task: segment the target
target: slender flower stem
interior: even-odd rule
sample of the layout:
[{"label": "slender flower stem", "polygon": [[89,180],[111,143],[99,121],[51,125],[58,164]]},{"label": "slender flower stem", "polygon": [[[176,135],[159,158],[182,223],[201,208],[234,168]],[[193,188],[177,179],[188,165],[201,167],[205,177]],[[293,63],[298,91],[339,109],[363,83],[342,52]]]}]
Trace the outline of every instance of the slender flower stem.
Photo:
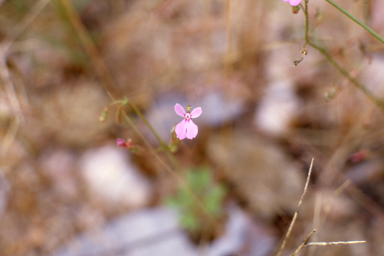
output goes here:
[{"label": "slender flower stem", "polygon": [[305,21],[305,42],[308,43],[309,41],[309,32],[308,34],[309,29],[309,25],[308,12],[308,1],[310,0],[305,0],[304,3],[305,8],[303,10],[304,13],[306,18]]},{"label": "slender flower stem", "polygon": [[384,44],[384,39],[369,27],[359,20],[354,16],[348,12],[340,6],[331,0],[324,0],[326,1],[344,14],[355,22],[363,28],[377,39]]},{"label": "slender flower stem", "polygon": [[85,26],[73,5],[72,1],[68,0],[56,0],[55,2],[59,3],[68,16],[69,20],[73,27],[76,32],[77,36],[85,51],[89,57],[98,77],[102,83],[107,92],[108,92],[116,98],[121,94],[116,84],[109,71],[109,70],[96,46],[90,36]]},{"label": "slender flower stem", "polygon": [[331,56],[324,48],[317,45],[311,42],[308,42],[309,46],[310,45],[321,53],[335,68],[353,84],[359,89],[372,101],[377,105],[383,109],[384,109],[384,101],[375,97],[372,92],[369,91],[361,82],[354,78],[334,60]]},{"label": "slender flower stem", "polygon": [[178,170],[178,164],[170,149],[167,144],[163,141],[157,132],[147,120],[136,107],[134,104],[127,99],[116,101],[117,95],[121,95],[116,84],[111,75],[105,63],[96,46],[92,40],[86,28],[82,22],[71,1],[69,0],[57,0],[62,6],[66,12],[72,25],[77,33],[79,39],[90,59],[95,68],[95,70],[105,88],[110,96],[116,104],[128,104],[143,121],[148,127],[154,135],[160,144],[162,148],[166,151],[170,160]]},{"label": "slender flower stem", "polygon": [[151,131],[154,135],[160,144],[163,149],[168,150],[169,150],[169,148],[168,146],[163,140],[157,132],[153,127],[148,121],[145,117],[137,108],[133,103],[129,102],[128,103],[128,104],[140,118]]},{"label": "slender flower stem", "polygon": [[179,169],[179,165],[175,157],[171,151],[171,150],[167,144],[164,141],[153,127],[145,117],[137,108],[133,103],[129,102],[127,103],[142,120],[148,128],[149,128],[160,144],[162,149],[164,149],[167,153],[167,155],[170,160],[176,169],[177,170]]},{"label": "slender flower stem", "polygon": [[[338,71],[340,73],[350,81],[354,85],[359,89],[372,101],[384,111],[384,100],[378,98],[370,91],[359,81],[351,76],[348,71],[345,70],[342,66],[338,64],[334,58],[328,53],[326,49],[310,41],[309,36],[309,31],[308,20],[309,22],[308,13],[308,0],[305,0],[303,12],[305,16],[306,23],[305,28],[305,43],[311,46],[323,55]],[[330,0],[325,0],[331,4],[355,21],[369,32],[372,31],[377,37],[380,41],[384,43],[384,40],[368,27],[359,21],[352,15],[347,12],[339,6]]]},{"label": "slender flower stem", "polygon": [[[67,13],[72,24],[77,33],[81,43],[85,49],[95,67],[96,72],[114,103],[112,104],[121,104],[123,105],[128,104],[143,121],[151,131],[164,149],[165,149],[169,158],[176,170],[179,170],[178,162],[168,146],[161,138],[153,127],[132,102],[125,98],[125,99],[116,101],[115,98],[119,95],[117,87],[109,72],[109,71],[95,45],[91,39],[85,27],[70,0],[56,0],[61,3],[64,9]],[[127,112],[122,112],[123,117],[132,128],[141,138],[147,147],[168,173],[174,177],[176,181],[186,188],[201,209],[215,226],[219,225],[218,221],[207,209],[202,201],[197,196],[194,192],[185,182],[182,177],[165,162],[147,140],[126,113]],[[40,0],[44,2],[48,0]]]},{"label": "slender flower stem", "polygon": [[[188,191],[198,206],[211,222],[213,225],[217,226],[219,225],[219,221],[208,211],[206,207],[202,201],[194,192],[188,185],[180,175],[179,172],[174,171],[159,155],[149,142],[146,139],[142,134],[134,123],[125,112],[122,112],[123,116],[123,117],[127,122],[133,129],[142,139],[145,144],[150,151],[158,161],[171,176]],[[176,159],[174,158],[173,154],[169,151],[167,151],[169,156],[171,160],[174,160],[174,164],[176,164],[177,168],[178,168]]]}]

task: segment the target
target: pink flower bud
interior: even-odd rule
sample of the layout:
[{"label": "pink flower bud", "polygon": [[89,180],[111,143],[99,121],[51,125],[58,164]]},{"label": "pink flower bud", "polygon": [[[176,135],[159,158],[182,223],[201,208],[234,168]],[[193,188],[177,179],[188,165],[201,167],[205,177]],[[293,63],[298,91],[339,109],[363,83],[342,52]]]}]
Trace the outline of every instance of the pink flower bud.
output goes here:
[{"label": "pink flower bud", "polygon": [[119,138],[115,141],[117,142],[117,146],[120,147],[127,147],[127,145],[125,141],[123,139]]}]

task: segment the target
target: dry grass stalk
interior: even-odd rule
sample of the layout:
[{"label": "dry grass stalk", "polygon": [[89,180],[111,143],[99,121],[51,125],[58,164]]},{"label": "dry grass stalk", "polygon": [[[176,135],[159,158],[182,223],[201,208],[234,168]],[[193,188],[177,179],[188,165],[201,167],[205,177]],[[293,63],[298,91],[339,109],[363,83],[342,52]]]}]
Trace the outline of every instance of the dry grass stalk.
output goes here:
[{"label": "dry grass stalk", "polygon": [[[11,79],[11,75],[9,71],[7,66],[7,62],[8,54],[12,45],[15,41],[35,19],[47,5],[51,0],[41,0],[36,3],[28,14],[24,18],[16,27],[14,31],[13,35],[11,35],[2,42],[0,46],[0,78],[2,83],[3,83],[6,94],[15,117],[8,129],[5,137],[2,142],[0,146],[1,155],[5,155],[15,138],[19,128],[20,123],[24,123],[24,117],[22,112],[21,105],[16,92],[15,87]],[[1,0],[0,5],[3,4]]]},{"label": "dry grass stalk", "polygon": [[366,243],[366,241],[362,240],[358,241],[345,241],[327,242],[313,242],[305,244],[304,246],[325,246],[342,245],[346,245],[357,244]]},{"label": "dry grass stalk", "polygon": [[304,241],[300,245],[296,250],[294,250],[296,251],[289,256],[293,256],[299,253],[303,247],[312,246],[325,246],[342,245],[346,245],[357,244],[366,243],[366,241],[344,241],[326,242],[312,242],[308,243],[309,240],[316,230],[314,228],[312,231]]},{"label": "dry grass stalk", "polygon": [[291,233],[293,227],[296,221],[303,199],[307,191],[308,186],[312,170],[313,166],[314,158],[312,158],[308,173],[307,178],[302,195],[301,196],[296,212],[295,212],[292,220],[285,237],[281,246],[276,256],[280,256],[286,245],[286,243]]},{"label": "dry grass stalk", "polygon": [[291,256],[293,256],[300,252],[301,249],[307,244],[309,240],[316,230],[314,228],[308,236],[295,251],[295,252],[290,255]]},{"label": "dry grass stalk", "polygon": [[[344,245],[359,244],[367,242],[365,241],[346,241],[324,242],[312,242],[308,243],[309,240],[316,231],[314,228],[309,235],[307,237],[290,256],[292,256],[296,255],[301,251],[303,247],[312,246],[325,246],[340,245]],[[308,173],[307,178],[302,195],[301,196],[296,212],[295,212],[292,220],[289,227],[282,244],[276,256],[280,256],[286,245],[286,243],[291,233],[293,227],[295,223],[304,197],[307,191],[308,186],[313,165],[314,158],[312,158]],[[341,193],[350,183],[351,182],[347,181],[335,191],[334,196],[335,196]]]}]

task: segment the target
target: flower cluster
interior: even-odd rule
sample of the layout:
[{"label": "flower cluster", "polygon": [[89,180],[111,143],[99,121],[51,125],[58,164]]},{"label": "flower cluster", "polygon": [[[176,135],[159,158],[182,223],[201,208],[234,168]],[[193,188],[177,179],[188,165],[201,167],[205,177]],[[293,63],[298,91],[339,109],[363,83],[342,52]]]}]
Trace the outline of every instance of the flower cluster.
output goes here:
[{"label": "flower cluster", "polygon": [[189,105],[187,108],[187,113],[181,105],[177,103],[174,107],[174,108],[176,112],[179,116],[183,117],[183,120],[175,126],[175,132],[178,139],[182,140],[186,138],[191,139],[195,138],[197,136],[198,132],[198,127],[192,120],[192,118],[196,118],[200,116],[202,112],[202,111],[201,107],[195,108],[191,113],[190,111],[191,107]]}]

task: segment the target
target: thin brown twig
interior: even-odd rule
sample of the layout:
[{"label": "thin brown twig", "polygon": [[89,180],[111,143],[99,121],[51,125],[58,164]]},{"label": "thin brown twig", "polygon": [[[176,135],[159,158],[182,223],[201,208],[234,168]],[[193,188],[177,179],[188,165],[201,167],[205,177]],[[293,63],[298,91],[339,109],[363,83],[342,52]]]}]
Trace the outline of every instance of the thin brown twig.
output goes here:
[{"label": "thin brown twig", "polygon": [[6,90],[7,96],[10,102],[10,104],[14,113],[19,119],[19,121],[23,121],[23,117],[21,111],[21,107],[13,84],[11,80],[9,71],[6,64],[7,60],[7,56],[9,51],[9,49],[14,42],[25,30],[33,21],[46,6],[51,0],[41,0],[35,4],[30,11],[16,27],[13,34],[9,36],[0,46],[0,75]]},{"label": "thin brown twig", "polygon": [[120,95],[118,88],[111,75],[105,63],[96,46],[92,40],[85,26],[81,20],[75,8],[70,0],[60,0],[61,3],[67,14],[69,19],[77,34],[77,35],[87,54],[91,59],[92,65],[94,66],[97,75],[101,81],[106,90],[115,98],[119,97]]},{"label": "thin brown twig", "polygon": [[[113,79],[110,73],[108,68],[105,63],[96,46],[92,40],[86,28],[81,20],[72,3],[68,0],[60,0],[64,8],[68,15],[69,19],[77,34],[83,47],[90,58],[98,76],[102,83],[112,100],[121,96],[117,85]],[[129,104],[131,107],[145,123],[155,136],[163,148],[169,149],[167,145],[161,138],[136,107],[129,100]],[[174,164],[177,165],[172,154],[168,154],[169,157]],[[148,146],[149,144],[141,134],[138,130],[138,133],[143,140]]]},{"label": "thin brown twig", "polygon": [[17,95],[14,85],[12,82],[10,73],[7,66],[7,52],[8,44],[6,45],[0,45],[0,77],[4,86],[5,91],[7,95],[9,102],[10,105],[15,116],[15,117],[19,119],[19,121],[23,121],[24,119],[23,114],[22,116],[21,106],[19,101]]},{"label": "thin brown twig", "polygon": [[300,252],[302,248],[306,245],[311,237],[316,231],[314,228],[309,235],[307,237],[300,245],[300,246],[295,250],[296,251],[289,256],[293,256]]},{"label": "thin brown twig", "polygon": [[226,81],[228,81],[228,79],[231,75],[232,71],[231,64],[232,41],[231,24],[231,0],[226,0],[225,3],[225,28],[227,45],[226,53],[224,57],[224,72],[227,77]]},{"label": "thin brown twig", "polygon": [[39,0],[31,9],[31,10],[22,20],[16,27],[16,29],[14,29],[14,33],[6,40],[10,43],[9,44],[8,48],[25,30],[35,19],[51,0]]},{"label": "thin brown twig", "polygon": [[[315,211],[313,223],[316,229],[319,230],[322,225],[325,221],[330,211],[335,198],[340,194],[351,184],[351,180],[346,180],[343,184],[338,187],[332,194],[330,198],[327,202],[324,208],[324,212],[323,216],[320,217],[321,213],[320,212],[321,199],[320,194],[317,194],[316,198]],[[314,251],[310,251],[307,255],[312,255]],[[311,249],[314,250],[315,248]]]},{"label": "thin brown twig", "polygon": [[0,156],[4,157],[5,156],[6,156],[10,147],[15,139],[19,128],[20,122],[18,118],[16,116],[11,122],[10,126],[9,126],[5,136],[4,137],[1,143],[0,148]]},{"label": "thin brown twig", "polygon": [[21,106],[13,83],[11,79],[10,74],[6,62],[6,49],[0,45],[0,77],[11,108],[13,114],[13,118],[5,136],[2,141],[0,147],[0,151],[2,156],[6,155],[7,152],[14,140],[18,131],[19,125],[22,122],[24,122],[24,117],[22,113]]},{"label": "thin brown twig", "polygon": [[366,243],[366,241],[362,240],[358,240],[360,241],[345,241],[327,242],[311,242],[304,245],[305,247],[308,246],[329,246],[340,245],[344,245],[359,244]]},{"label": "thin brown twig", "polygon": [[309,235],[307,237],[300,245],[290,256],[293,256],[299,253],[303,247],[312,246],[328,246],[341,245],[345,245],[358,244],[365,243],[367,242],[362,240],[356,241],[343,241],[325,242],[312,242],[308,243],[309,240],[316,230],[314,228]]},{"label": "thin brown twig", "polygon": [[331,209],[332,205],[333,202],[336,197],[342,192],[351,184],[351,180],[347,180],[333,192],[330,199],[328,201],[324,208],[324,213],[323,217],[320,221],[319,226],[323,224],[321,223],[324,223]]},{"label": "thin brown twig", "polygon": [[51,0],[40,0],[33,6],[31,10],[16,27],[12,35],[8,36],[0,46],[0,77],[2,82],[14,116],[14,119],[11,124],[4,139],[3,140],[0,147],[1,151],[1,154],[5,154],[10,146],[14,140],[18,131],[19,126],[21,122],[25,120],[21,109],[21,105],[16,92],[14,84],[13,84],[9,70],[7,66],[7,61],[8,55],[10,48],[14,42],[25,30],[48,4]]},{"label": "thin brown twig", "polygon": [[[92,40],[86,28],[81,20],[72,3],[68,0],[60,0],[68,16],[70,21],[76,32],[79,38],[81,43],[87,54],[89,56],[98,76],[102,83],[102,84],[113,101],[116,98],[120,97],[119,89],[112,77],[107,66],[106,65],[96,46]],[[129,100],[129,104],[132,108],[146,124],[155,136],[163,148],[168,149],[167,144],[159,137],[157,133],[147,121],[137,108]],[[177,167],[177,164],[172,154],[167,149],[168,156],[175,166]],[[137,134],[141,137],[146,145],[150,146],[149,142],[142,136],[141,132],[136,129]],[[130,122],[131,127],[136,128],[133,126],[133,122]],[[154,149],[151,146],[150,149]]]},{"label": "thin brown twig", "polygon": [[308,173],[307,178],[302,195],[301,196],[296,212],[295,212],[292,220],[289,227],[282,244],[276,256],[280,256],[286,245],[288,239],[291,233],[293,227],[296,221],[303,199],[307,191],[308,186],[312,170],[313,166],[314,158],[312,158]]}]

